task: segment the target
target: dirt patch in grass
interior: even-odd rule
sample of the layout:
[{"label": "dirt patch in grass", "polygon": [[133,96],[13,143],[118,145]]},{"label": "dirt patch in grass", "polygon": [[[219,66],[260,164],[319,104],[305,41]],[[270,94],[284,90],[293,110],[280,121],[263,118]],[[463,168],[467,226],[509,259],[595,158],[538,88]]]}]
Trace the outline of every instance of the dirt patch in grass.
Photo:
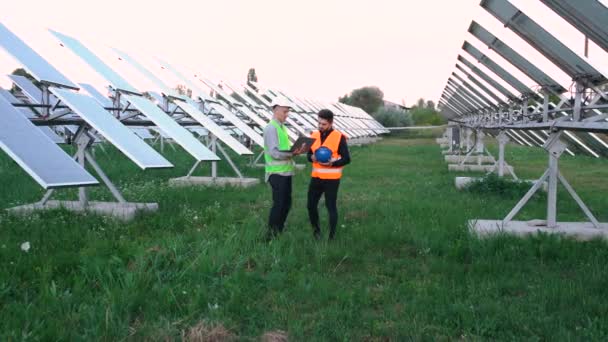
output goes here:
[{"label": "dirt patch in grass", "polygon": [[217,342],[236,341],[237,339],[236,335],[229,331],[224,326],[220,324],[216,324],[205,321],[202,321],[197,324],[193,326],[182,332],[182,341],[191,342]]},{"label": "dirt patch in grass", "polygon": [[276,330],[278,331],[273,331],[264,333],[261,337],[261,341],[264,342],[287,342],[288,340],[288,334],[285,332],[281,330]]}]

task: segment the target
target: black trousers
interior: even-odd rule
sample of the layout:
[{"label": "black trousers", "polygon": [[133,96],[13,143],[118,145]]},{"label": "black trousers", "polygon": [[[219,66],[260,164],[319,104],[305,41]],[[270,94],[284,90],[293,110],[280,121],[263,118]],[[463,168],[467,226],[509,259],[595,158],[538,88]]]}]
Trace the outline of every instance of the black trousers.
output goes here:
[{"label": "black trousers", "polygon": [[330,232],[328,237],[332,238],[335,236],[338,219],[337,202],[337,196],[340,183],[340,180],[329,180],[316,178],[312,177],[310,182],[308,192],[308,198],[307,205],[310,222],[313,227],[315,235],[320,234],[320,229],[318,207],[319,200],[324,193],[325,196],[325,204],[329,214]]},{"label": "black trousers", "polygon": [[272,190],[272,198],[273,202],[268,221],[269,233],[274,234],[282,232],[292,203],[292,176],[283,176],[274,174],[269,176],[269,180],[268,180]]}]

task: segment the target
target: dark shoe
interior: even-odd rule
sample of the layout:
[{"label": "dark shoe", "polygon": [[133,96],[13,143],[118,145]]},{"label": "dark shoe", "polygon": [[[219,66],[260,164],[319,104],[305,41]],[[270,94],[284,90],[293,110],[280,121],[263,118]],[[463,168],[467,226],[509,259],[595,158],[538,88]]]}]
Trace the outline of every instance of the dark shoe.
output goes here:
[{"label": "dark shoe", "polygon": [[314,232],[313,230],[313,235],[315,240],[320,240],[321,238],[321,232],[319,230],[315,230]]}]

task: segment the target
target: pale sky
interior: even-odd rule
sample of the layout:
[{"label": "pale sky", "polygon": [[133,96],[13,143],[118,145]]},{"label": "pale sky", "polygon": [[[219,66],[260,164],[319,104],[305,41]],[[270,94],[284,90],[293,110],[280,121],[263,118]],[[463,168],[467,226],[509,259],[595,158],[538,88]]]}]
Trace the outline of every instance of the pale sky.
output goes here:
[{"label": "pale sky", "polygon": [[[45,30],[50,28],[79,39],[141,89],[153,86],[126,69],[107,48],[116,47],[147,61],[152,71],[161,73],[151,58],[158,56],[181,68],[201,72],[215,81],[245,82],[248,68],[255,67],[262,86],[278,88],[298,96],[330,101],[361,86],[376,85],[384,91],[386,99],[411,105],[420,97],[437,101],[459,54],[474,62],[460,47],[465,39],[529,85],[534,85],[531,81],[466,32],[473,19],[532,61],[567,88],[571,82],[567,76],[480,7],[479,0],[319,0],[296,1],[290,0],[198,0],[147,1],[135,0],[53,0],[24,0],[14,1],[2,0],[0,4],[0,21],[76,83],[89,82],[101,89],[107,84],[69,51],[58,46],[58,41]],[[583,50],[583,36],[537,0],[511,0],[514,4],[582,56]],[[608,54],[592,44],[589,61],[603,71],[608,70]],[[20,66],[0,49],[0,72],[3,76]],[[6,87],[11,84],[1,75],[0,86]]]}]

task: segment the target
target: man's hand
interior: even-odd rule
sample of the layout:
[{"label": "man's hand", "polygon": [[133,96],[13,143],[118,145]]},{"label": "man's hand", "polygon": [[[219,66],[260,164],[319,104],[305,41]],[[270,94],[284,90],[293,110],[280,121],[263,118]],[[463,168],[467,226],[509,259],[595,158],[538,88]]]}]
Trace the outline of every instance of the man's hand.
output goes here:
[{"label": "man's hand", "polygon": [[306,152],[307,152],[306,146],[301,146],[300,148],[296,149],[293,153],[294,156],[302,154]]},{"label": "man's hand", "polygon": [[320,165],[328,167],[333,166],[333,162],[331,161],[329,161],[324,163],[318,162]]}]

